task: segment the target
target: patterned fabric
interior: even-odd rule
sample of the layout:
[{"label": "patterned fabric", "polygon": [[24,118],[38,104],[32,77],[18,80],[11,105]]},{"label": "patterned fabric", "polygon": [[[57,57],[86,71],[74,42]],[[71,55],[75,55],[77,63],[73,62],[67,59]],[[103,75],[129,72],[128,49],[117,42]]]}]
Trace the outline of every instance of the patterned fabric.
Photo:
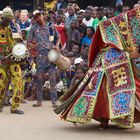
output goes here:
[{"label": "patterned fabric", "polygon": [[[89,123],[94,116],[93,116],[95,108],[97,102],[97,98],[103,78],[104,74],[107,78],[107,93],[108,93],[107,97],[109,101],[109,115],[110,113],[109,119],[113,121],[118,125],[121,127],[127,128],[131,128],[133,127],[134,115],[134,108],[135,100],[134,102],[135,94],[135,86],[134,79],[131,67],[129,56],[126,52],[122,51],[119,51],[115,49],[109,49],[109,50],[98,55],[95,61],[92,66],[87,73],[85,77],[78,87],[74,94],[65,102],[62,105],[56,112],[60,109],[61,109],[63,105],[70,101],[73,95],[79,92],[80,92],[81,88],[85,85],[80,94],[80,97],[77,98],[76,101],[69,104],[69,110],[64,111],[65,113],[68,111],[66,118],[67,121],[78,123],[82,123],[84,124]],[[63,115],[62,116],[63,119]]]},{"label": "patterned fabric", "polygon": [[[134,78],[131,64],[129,54],[128,52],[134,52],[139,46],[140,32],[140,8],[129,11],[126,13],[102,22],[96,32],[90,49],[89,58],[89,64],[90,68],[88,72],[90,71],[90,77],[88,73],[87,73],[84,79],[69,99],[62,104],[59,109],[54,111],[57,113],[63,112],[61,117],[66,120],[71,122],[82,123],[89,123],[94,114],[96,102],[97,102],[97,97],[102,81],[103,81],[102,76],[104,75],[107,80],[106,87],[108,100],[105,102],[108,102],[109,108],[108,112],[110,120],[114,122],[119,126],[123,128],[133,128],[134,117],[135,103],[135,97],[137,94],[135,87],[139,81],[134,80]],[[102,92],[101,94],[104,94],[103,89]]]},{"label": "patterned fabric", "polygon": [[[9,81],[11,80],[13,84],[14,88],[13,93],[14,91],[14,94],[12,98],[12,103],[11,110],[13,111],[17,109],[20,103],[22,94],[22,81],[20,65],[18,64],[14,64],[14,62],[8,61],[9,65],[6,63],[2,63],[0,66],[0,107],[3,107],[3,103],[5,94],[6,87]],[[4,57],[9,54],[11,54],[12,49],[13,45],[14,47],[15,41],[12,36],[11,29],[8,27],[4,27],[0,22],[0,56]]]},{"label": "patterned fabric", "polygon": [[[67,117],[67,121],[69,121],[81,123],[89,123],[91,120],[93,113],[97,98],[98,93],[101,83],[104,73],[102,68],[101,65],[101,60],[100,63],[97,64],[96,62],[94,66],[93,65],[93,69],[95,66],[95,68],[92,73],[92,79],[91,77],[90,81],[83,91],[80,97],[75,103],[69,112]],[[99,59],[101,59],[100,57]]]},{"label": "patterned fabric", "polygon": [[134,119],[133,117],[134,113],[135,95],[135,83],[133,75],[132,68],[128,53],[125,53],[112,48],[104,54],[103,59],[103,63],[105,71],[105,73],[107,77],[107,90],[109,102],[110,118],[112,120],[117,119],[115,118],[120,118],[124,116],[130,116],[128,122],[130,123],[127,123],[125,122],[126,118],[125,119],[121,119],[122,121],[122,123],[119,119],[119,122],[116,121],[117,124],[123,127],[132,127]]},{"label": "patterned fabric", "polygon": [[14,46],[15,42],[15,40],[11,37],[12,35],[11,29],[8,27],[4,27],[3,24],[2,26],[0,22],[0,55],[3,56],[10,54],[13,46]]},{"label": "patterned fabric", "polygon": [[20,65],[18,64],[14,64],[7,66],[2,66],[1,64],[0,69],[0,86],[1,84],[0,89],[0,107],[3,107],[3,103],[5,94],[6,87],[8,83],[8,82],[10,79],[13,85],[14,89],[14,91],[13,89],[14,94],[12,98],[12,101],[11,110],[14,111],[18,108],[21,101],[22,95],[22,84],[23,86],[22,82],[21,73]]},{"label": "patterned fabric", "polygon": [[134,52],[136,48],[140,46],[140,27],[139,29],[140,23],[140,13],[139,9],[135,9],[133,10],[128,12],[124,14],[121,14],[118,16],[103,22],[103,23],[100,24],[100,29],[102,36],[103,41],[108,44],[111,44],[118,48],[122,50],[125,49],[125,50]]},{"label": "patterned fabric", "polygon": [[[55,65],[49,62],[48,57],[47,57],[49,52],[52,47],[53,49],[53,43],[49,38],[51,34],[50,33],[50,28],[48,24],[42,27],[37,24],[36,24],[32,26],[29,36],[28,42],[36,41],[37,45],[37,52],[38,54],[36,58],[36,62],[37,76],[37,99],[38,101],[42,101],[43,97],[43,90],[42,88],[44,84],[44,79],[43,81],[44,75],[44,73],[48,73],[50,76],[51,74],[50,79],[51,89],[50,94],[52,103],[55,104],[55,103],[57,99],[56,83],[55,72]],[[57,39],[58,35],[56,31],[53,32],[54,37],[56,36]]]}]

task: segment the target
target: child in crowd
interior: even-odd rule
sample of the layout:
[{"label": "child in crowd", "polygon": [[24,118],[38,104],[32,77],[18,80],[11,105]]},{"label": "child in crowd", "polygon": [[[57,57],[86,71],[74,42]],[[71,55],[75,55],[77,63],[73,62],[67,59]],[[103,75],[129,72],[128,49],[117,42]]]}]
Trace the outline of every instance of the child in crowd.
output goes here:
[{"label": "child in crowd", "polygon": [[21,29],[22,37],[23,44],[27,45],[27,32],[24,28],[22,31]]},{"label": "child in crowd", "polygon": [[60,34],[61,41],[61,45],[60,48],[61,46],[61,51],[65,49],[67,40],[67,36],[65,26],[63,22],[63,14],[57,14],[56,18],[56,22],[55,27],[59,34]]},{"label": "child in crowd", "polygon": [[72,51],[74,55],[74,57],[77,57],[75,58],[79,57],[80,53],[80,47],[78,45],[74,45],[72,48]]},{"label": "child in crowd", "polygon": [[74,77],[71,82],[70,88],[74,87],[72,86],[79,82],[80,79],[84,76],[84,72],[82,68],[82,67],[78,69],[77,69]]},{"label": "child in crowd", "polygon": [[87,27],[86,34],[87,35],[83,38],[82,43],[81,50],[81,54],[85,48],[89,48],[92,42],[93,37],[94,33],[94,29],[91,27]]}]

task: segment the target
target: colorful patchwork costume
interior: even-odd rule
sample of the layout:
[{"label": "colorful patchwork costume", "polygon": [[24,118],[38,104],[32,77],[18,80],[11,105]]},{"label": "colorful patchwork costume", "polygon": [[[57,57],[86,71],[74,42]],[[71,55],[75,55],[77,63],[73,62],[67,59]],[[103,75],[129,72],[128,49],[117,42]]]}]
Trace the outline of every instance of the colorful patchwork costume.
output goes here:
[{"label": "colorful patchwork costume", "polygon": [[129,54],[131,52],[135,52],[136,48],[140,47],[140,8],[129,11],[126,13],[102,22],[99,26],[95,34],[89,53],[89,64],[90,68],[82,80],[70,90],[67,94],[63,96],[63,103],[58,108],[54,110],[56,114],[61,114],[61,118],[70,122],[86,124],[90,122],[92,118],[101,122],[102,119],[110,120],[115,123],[120,127],[125,128],[133,128],[133,122],[140,122],[140,105],[139,107],[140,99],[140,80],[134,70],[135,69],[132,61]]}]

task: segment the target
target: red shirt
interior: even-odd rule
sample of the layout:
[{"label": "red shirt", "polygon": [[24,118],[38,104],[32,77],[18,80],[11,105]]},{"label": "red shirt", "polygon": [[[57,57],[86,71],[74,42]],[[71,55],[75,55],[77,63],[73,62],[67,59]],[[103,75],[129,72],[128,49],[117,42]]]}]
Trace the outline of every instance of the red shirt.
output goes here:
[{"label": "red shirt", "polygon": [[55,24],[56,29],[59,33],[60,35],[62,48],[66,43],[67,39],[66,31],[65,28],[64,23],[62,23],[59,25]]}]

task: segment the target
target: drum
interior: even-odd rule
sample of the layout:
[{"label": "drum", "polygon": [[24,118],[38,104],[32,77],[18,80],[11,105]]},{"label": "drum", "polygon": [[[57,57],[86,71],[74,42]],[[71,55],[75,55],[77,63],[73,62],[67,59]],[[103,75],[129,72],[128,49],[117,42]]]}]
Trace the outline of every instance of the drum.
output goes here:
[{"label": "drum", "polygon": [[62,70],[67,70],[70,66],[70,59],[66,57],[65,58],[62,54],[61,56],[61,53],[55,50],[51,50],[48,55],[48,58],[51,63],[56,64],[59,69]]},{"label": "drum", "polygon": [[24,44],[20,43],[17,44],[13,47],[11,57],[13,60],[18,62],[26,60],[28,57],[29,59],[29,53],[26,46]]}]

